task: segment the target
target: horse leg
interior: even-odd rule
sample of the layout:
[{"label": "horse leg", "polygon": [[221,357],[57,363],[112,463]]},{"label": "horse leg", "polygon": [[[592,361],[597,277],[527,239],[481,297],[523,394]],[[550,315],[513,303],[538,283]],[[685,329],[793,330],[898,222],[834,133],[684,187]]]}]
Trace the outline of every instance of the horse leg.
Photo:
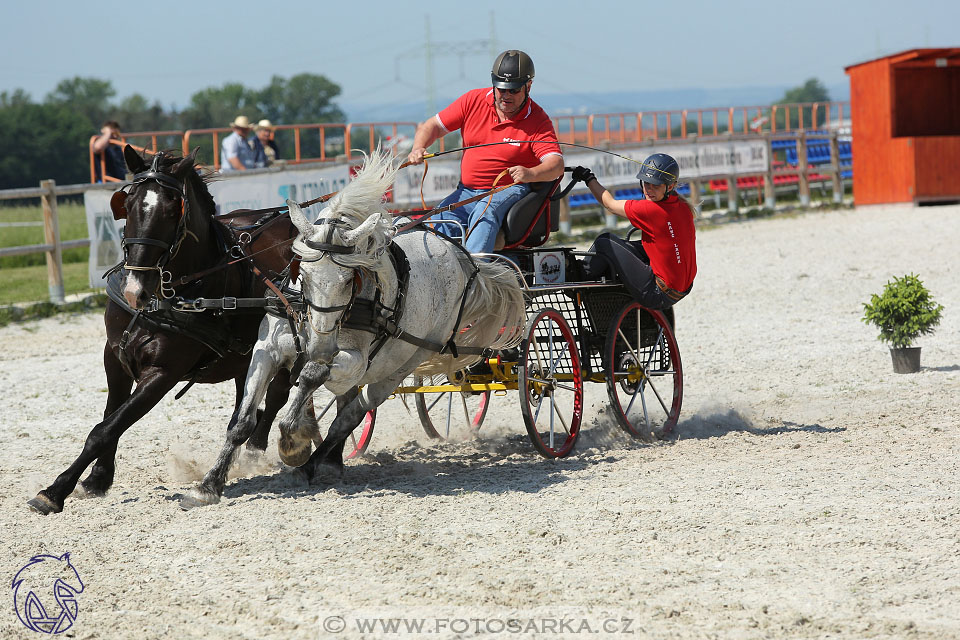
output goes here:
[{"label": "horse leg", "polygon": [[304,428],[304,424],[309,424],[309,417],[306,412],[307,406],[312,399],[312,395],[327,379],[331,368],[327,365],[315,362],[308,362],[301,372],[296,394],[289,410],[279,424],[280,436],[278,443],[278,450],[282,461],[289,466],[299,467],[305,462],[310,454],[313,437],[313,433],[316,429],[316,421],[312,419],[312,428]]},{"label": "horse leg", "polygon": [[309,460],[301,467],[311,483],[324,468],[331,468],[342,475],[343,465],[342,454],[346,438],[360,423],[367,411],[376,408],[393,393],[404,377],[396,376],[368,385],[361,395],[356,388],[338,398],[338,414],[332,424],[323,442],[311,456]]},{"label": "horse leg", "polygon": [[140,419],[150,410],[176,385],[180,378],[179,372],[172,374],[161,369],[151,368],[143,377],[130,397],[115,411],[107,418],[93,428],[87,437],[81,454],[50,486],[38,493],[36,497],[27,502],[30,508],[44,515],[62,511],[65,499],[75,488],[83,472],[93,461],[110,452],[116,452],[118,440],[127,429]]},{"label": "horse leg", "polygon": [[[108,397],[103,417],[105,421],[130,397],[133,383],[133,378],[129,376],[107,343],[104,349],[104,369],[106,374],[108,390]],[[85,494],[92,496],[103,496],[113,483],[115,474],[115,459],[117,447],[117,442],[106,446],[94,464],[86,479],[81,482],[81,486]]]},{"label": "horse leg", "polygon": [[[337,478],[342,477],[344,468],[343,459],[343,453],[346,437],[338,442],[334,439],[329,447],[326,455],[316,463],[316,467],[323,466],[331,470]],[[347,406],[357,397],[359,389],[355,387],[345,394],[336,397],[337,409],[338,418],[344,411]],[[333,425],[331,425],[331,429],[328,433],[327,437],[329,440],[331,432],[333,432]]]},{"label": "horse leg", "polygon": [[258,407],[275,383],[279,367],[276,356],[267,349],[255,351],[242,388],[237,390],[240,394],[240,403],[231,419],[232,427],[227,430],[225,441],[214,465],[205,475],[201,483],[187,492],[181,500],[181,507],[185,509],[219,503],[229,468],[234,459],[237,449],[253,435],[260,421]]},{"label": "horse leg", "polygon": [[288,399],[291,386],[289,379],[289,369],[279,369],[267,389],[265,406],[263,412],[258,412],[255,430],[246,443],[247,450],[262,453],[266,450],[270,429],[276,416]]}]

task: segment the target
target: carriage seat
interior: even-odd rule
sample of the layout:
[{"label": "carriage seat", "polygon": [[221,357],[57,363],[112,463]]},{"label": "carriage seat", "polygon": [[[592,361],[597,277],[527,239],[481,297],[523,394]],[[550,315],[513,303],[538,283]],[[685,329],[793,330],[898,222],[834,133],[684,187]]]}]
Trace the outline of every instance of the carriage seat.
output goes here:
[{"label": "carriage seat", "polygon": [[498,233],[494,251],[517,248],[531,248],[540,246],[546,242],[551,232],[559,230],[559,207],[552,198],[559,187],[562,177],[552,181],[530,183],[531,191],[511,206]]}]

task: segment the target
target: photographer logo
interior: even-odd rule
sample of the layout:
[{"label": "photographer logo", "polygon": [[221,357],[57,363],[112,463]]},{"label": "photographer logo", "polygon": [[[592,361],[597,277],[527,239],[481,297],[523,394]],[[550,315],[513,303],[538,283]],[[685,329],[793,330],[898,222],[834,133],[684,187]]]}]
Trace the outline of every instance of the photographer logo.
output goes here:
[{"label": "photographer logo", "polygon": [[84,585],[70,559],[69,552],[59,556],[43,554],[32,557],[29,562],[18,571],[10,585],[14,592],[14,602],[17,615],[22,624],[32,631],[52,635],[59,634],[71,628],[78,614],[77,595],[83,591]]}]

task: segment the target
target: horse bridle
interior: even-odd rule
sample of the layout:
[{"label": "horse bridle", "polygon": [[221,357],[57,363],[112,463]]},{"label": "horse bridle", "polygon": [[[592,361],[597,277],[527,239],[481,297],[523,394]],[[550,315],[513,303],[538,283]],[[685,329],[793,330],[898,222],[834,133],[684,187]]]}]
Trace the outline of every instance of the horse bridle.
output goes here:
[{"label": "horse bridle", "polygon": [[[165,266],[177,253],[188,232],[187,225],[189,210],[183,182],[174,177],[159,170],[161,161],[165,154],[161,151],[155,155],[149,169],[134,175],[130,183],[112,196],[111,205],[115,219],[125,219],[127,215],[125,201],[128,194],[126,189],[154,180],[161,187],[175,192],[181,199],[181,213],[172,243],[147,237],[124,237],[121,242],[124,255],[123,268],[129,271],[158,271],[160,275],[160,292],[163,297],[168,298],[174,296],[174,291],[169,285],[172,279],[170,272],[164,270]],[[132,265],[127,262],[128,246],[137,244],[160,247],[163,251],[154,266]]]},{"label": "horse bridle", "polygon": [[362,287],[362,276],[358,268],[344,265],[336,261],[331,254],[347,254],[355,252],[355,247],[333,244],[333,233],[339,227],[348,225],[344,220],[337,218],[327,218],[316,221],[315,226],[326,226],[326,233],[321,241],[315,241],[308,239],[303,239],[303,244],[310,248],[321,252],[318,257],[307,260],[300,256],[300,262],[317,262],[327,257],[339,267],[353,269],[353,281],[350,299],[345,304],[326,307],[322,307],[312,302],[303,291],[301,286],[304,303],[311,309],[320,313],[341,313],[332,330],[326,332],[317,330],[307,318],[312,330],[318,334],[327,334],[335,332],[339,329],[350,312]]}]

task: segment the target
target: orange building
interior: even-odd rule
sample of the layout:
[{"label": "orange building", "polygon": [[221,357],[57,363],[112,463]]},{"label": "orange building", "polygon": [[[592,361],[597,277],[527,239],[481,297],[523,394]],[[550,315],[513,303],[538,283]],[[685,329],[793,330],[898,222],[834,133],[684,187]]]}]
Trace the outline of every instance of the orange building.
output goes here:
[{"label": "orange building", "polygon": [[859,205],[899,202],[919,203],[960,201],[960,48],[914,49],[846,67],[851,86],[852,154],[855,159],[853,182],[855,203]]}]

